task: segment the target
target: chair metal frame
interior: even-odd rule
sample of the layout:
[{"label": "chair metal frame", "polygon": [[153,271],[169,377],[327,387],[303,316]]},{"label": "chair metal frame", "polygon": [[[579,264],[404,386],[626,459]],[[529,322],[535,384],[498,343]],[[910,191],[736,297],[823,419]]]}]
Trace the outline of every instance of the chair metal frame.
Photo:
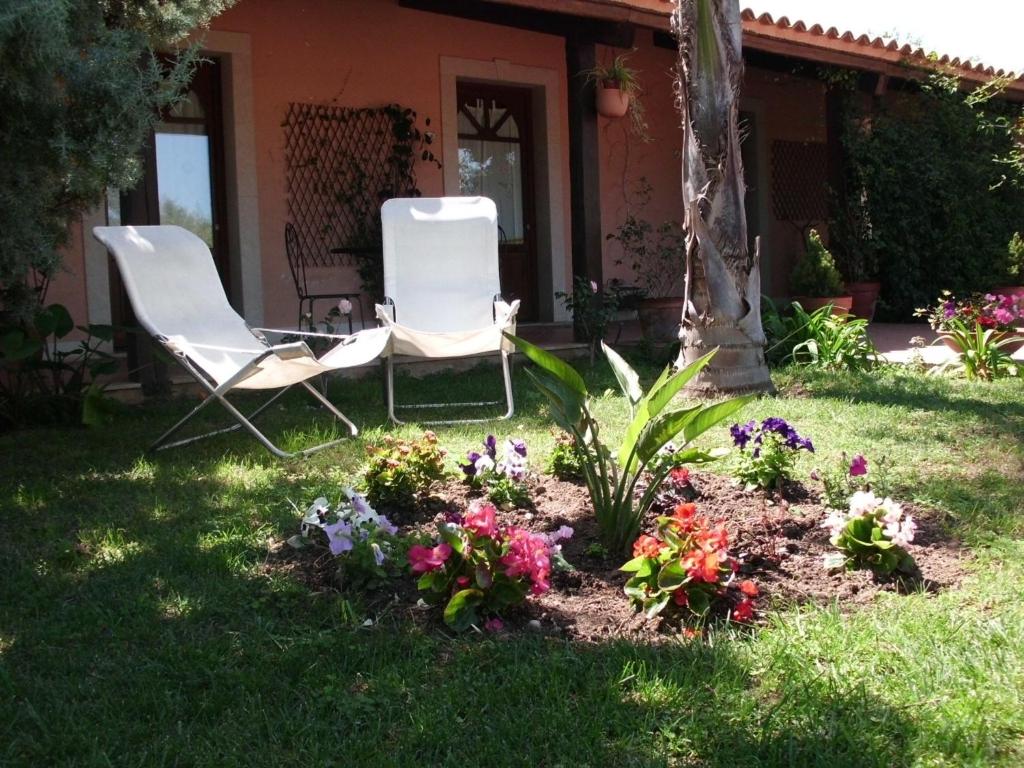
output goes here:
[{"label": "chair metal frame", "polygon": [[[309,292],[307,276],[307,262],[304,249],[301,244],[298,231],[290,221],[285,226],[285,247],[288,263],[299,300],[299,314],[297,328],[303,329],[303,321],[308,315],[310,325],[315,325],[316,321],[312,311],[316,301],[330,299],[341,299],[354,300],[359,309],[359,318],[361,327],[365,327],[365,318],[360,292],[321,293],[313,294]],[[352,312],[346,316],[350,335],[353,331]]]}]

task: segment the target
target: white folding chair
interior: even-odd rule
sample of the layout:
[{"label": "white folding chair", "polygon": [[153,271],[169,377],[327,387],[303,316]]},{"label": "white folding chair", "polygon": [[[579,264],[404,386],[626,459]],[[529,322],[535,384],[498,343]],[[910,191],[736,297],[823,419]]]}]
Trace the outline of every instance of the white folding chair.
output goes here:
[{"label": "white folding chair", "polygon": [[[210,393],[206,399],[155,441],[149,450],[158,450],[182,445],[243,427],[279,458],[305,456],[341,442],[337,439],[292,454],[279,449],[251,422],[293,385],[300,384],[354,434],[359,434],[356,426],[307,380],[343,368],[365,364],[378,357],[387,346],[390,332],[382,327],[343,337],[331,336],[340,342],[318,359],[304,341],[271,345],[262,332],[297,333],[250,327],[229,304],[208,247],[198,236],[178,226],[95,227],[92,235],[109,249],[117,264],[138,322]],[[239,423],[223,429],[172,442],[167,441],[209,403],[218,401]],[[226,397],[232,390],[269,390],[281,390],[246,418]]]},{"label": "white folding chair", "polygon": [[[394,362],[396,356],[433,359],[457,358],[500,352],[507,410],[501,418],[511,418],[514,408],[509,362],[512,347],[502,335],[505,330],[514,334],[519,302],[505,303],[500,296],[497,213],[493,201],[483,197],[453,197],[449,198],[405,198],[388,200],[382,208],[383,257],[385,304],[375,306],[379,322],[392,333],[386,360],[386,393],[389,418],[400,425],[395,408],[434,408],[496,405],[503,401],[431,403],[394,405]],[[487,419],[459,419],[424,423],[475,423]]]}]

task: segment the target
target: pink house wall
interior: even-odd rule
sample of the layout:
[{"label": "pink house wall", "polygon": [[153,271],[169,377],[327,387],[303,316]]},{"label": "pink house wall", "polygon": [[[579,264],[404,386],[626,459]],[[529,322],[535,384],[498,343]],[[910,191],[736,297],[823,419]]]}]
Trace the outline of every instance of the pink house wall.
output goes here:
[{"label": "pink house wall", "polygon": [[[245,0],[215,20],[213,29],[247,33],[251,39],[254,92],[254,120],[259,190],[260,238],[262,251],[264,320],[269,325],[294,325],[297,302],[283,249],[283,228],[287,219],[286,176],[282,122],[289,102],[334,103],[351,107],[378,106],[395,101],[418,112],[421,130],[426,117],[431,117],[433,131],[454,129],[441,113],[440,57],[444,56],[489,61],[502,58],[515,64],[554,69],[564,83],[565,61],[563,38],[400,8],[395,0]],[[441,171],[423,163],[418,170],[420,189],[426,197],[445,194]],[[561,225],[568,230],[568,185],[559,210]],[[440,134],[432,147],[443,164],[458,160],[444,157]],[[562,146],[568,146],[568,118],[560,116]]]}]

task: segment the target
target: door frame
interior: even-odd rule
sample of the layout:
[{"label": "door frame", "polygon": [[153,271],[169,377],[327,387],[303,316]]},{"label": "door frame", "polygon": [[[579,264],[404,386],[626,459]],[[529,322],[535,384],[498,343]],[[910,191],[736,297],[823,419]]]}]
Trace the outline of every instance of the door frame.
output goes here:
[{"label": "door frame", "polygon": [[570,321],[570,313],[553,298],[556,291],[567,291],[571,272],[567,219],[564,212],[569,210],[565,181],[564,104],[562,89],[565,73],[554,69],[519,65],[500,59],[489,61],[441,56],[440,63],[441,112],[444,189],[445,195],[456,196],[460,193],[458,166],[457,80],[530,89],[533,97],[533,154],[537,273],[537,308],[539,321]]}]

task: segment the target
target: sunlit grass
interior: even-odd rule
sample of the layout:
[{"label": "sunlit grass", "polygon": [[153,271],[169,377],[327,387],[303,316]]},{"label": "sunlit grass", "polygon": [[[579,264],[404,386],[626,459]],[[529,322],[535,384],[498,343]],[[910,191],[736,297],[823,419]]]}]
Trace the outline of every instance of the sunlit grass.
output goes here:
[{"label": "sunlit grass", "polygon": [[[741,419],[783,415],[814,440],[818,453],[800,457],[800,475],[844,450],[893,459],[900,497],[924,501],[947,513],[950,532],[973,546],[972,574],[960,587],[938,594],[885,595],[868,606],[780,607],[757,632],[718,629],[704,642],[673,641],[656,647],[618,643],[584,646],[536,636],[451,638],[432,625],[418,629],[390,609],[371,615],[358,594],[313,593],[289,575],[264,568],[268,543],[295,533],[300,510],[319,494],[334,498],[355,479],[367,445],[388,434],[417,438],[423,426],[387,427],[379,381],[334,382],[330,394],[361,428],[361,435],[305,461],[279,462],[243,432],[153,456],[142,456],[143,447],[191,406],[183,401],[131,409],[106,431],[41,429],[0,436],[0,731],[1,765],[327,765],[764,766],[1020,765],[1024,758],[1024,617],[1019,588],[1024,572],[1024,382],[971,384],[886,371],[871,377],[780,372],[780,396],[752,403]],[[490,433],[526,437],[534,466],[541,466],[554,441],[544,404],[517,370],[517,414],[511,421],[435,428],[453,463]],[[265,416],[272,438],[297,448],[334,434],[300,393],[292,393]],[[493,369],[400,382],[408,397],[481,399],[501,386]],[[625,428],[627,410],[606,367],[586,372],[609,443]],[[728,443],[725,425],[703,437],[709,446]],[[207,427],[224,423],[211,409]],[[640,368],[648,383],[658,371]]]}]

